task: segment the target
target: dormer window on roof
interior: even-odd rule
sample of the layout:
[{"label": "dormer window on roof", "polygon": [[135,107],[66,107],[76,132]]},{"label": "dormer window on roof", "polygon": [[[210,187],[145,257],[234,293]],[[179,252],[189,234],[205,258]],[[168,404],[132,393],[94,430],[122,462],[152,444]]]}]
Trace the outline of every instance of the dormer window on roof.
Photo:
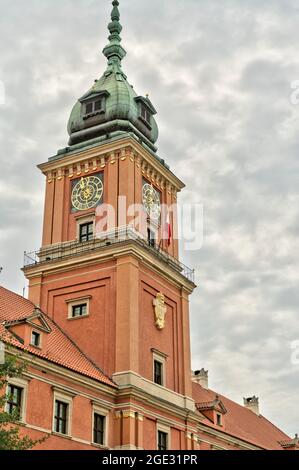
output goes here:
[{"label": "dormer window on roof", "polygon": [[150,130],[152,127],[152,120],[153,116],[157,113],[154,107],[148,97],[147,95],[146,98],[139,96],[135,98],[135,100],[139,106],[139,118]]},{"label": "dormer window on roof", "polygon": [[104,114],[106,110],[106,99],[109,94],[106,91],[100,92],[91,91],[85,95],[80,99],[82,110],[83,119],[85,120],[93,116],[100,114]]},{"label": "dormer window on roof", "polygon": [[141,115],[142,119],[144,119],[149,125],[151,122],[151,114],[148,109],[147,107],[142,104],[141,105]]},{"label": "dormer window on roof", "polygon": [[103,106],[103,99],[100,98],[95,101],[90,102],[85,104],[85,116],[98,112],[104,111]]},{"label": "dormer window on roof", "polygon": [[32,313],[19,319],[11,321],[4,322],[4,327],[8,330],[10,334],[14,337],[22,344],[26,347],[33,347],[41,349],[46,350],[47,344],[47,340],[48,334],[52,331],[45,316],[42,313],[39,307],[34,307]]},{"label": "dormer window on roof", "polygon": [[216,395],[214,400],[209,402],[196,403],[196,407],[199,412],[200,412],[214,424],[218,426],[224,426],[224,416],[227,412],[227,411],[222,401],[219,397],[220,396]]},{"label": "dormer window on roof", "polygon": [[291,450],[298,450],[299,448],[299,439],[298,434],[295,434],[295,438],[293,439],[286,439],[288,440],[279,441],[279,444],[284,448],[282,449]]}]

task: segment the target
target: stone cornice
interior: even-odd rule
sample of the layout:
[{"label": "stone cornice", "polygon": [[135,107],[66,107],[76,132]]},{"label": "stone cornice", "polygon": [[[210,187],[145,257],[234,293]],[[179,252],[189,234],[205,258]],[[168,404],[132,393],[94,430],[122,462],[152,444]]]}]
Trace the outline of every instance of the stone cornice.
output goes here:
[{"label": "stone cornice", "polygon": [[118,397],[123,396],[134,396],[137,398],[142,399],[143,402],[150,403],[159,408],[169,409],[173,413],[175,412],[185,417],[190,415],[191,416],[195,415],[195,405],[194,400],[190,397],[185,396],[165,387],[162,387],[132,371],[114,373],[113,378],[114,382],[118,384],[119,389],[118,393]]},{"label": "stone cornice", "polygon": [[64,177],[83,176],[97,170],[102,171],[108,164],[114,164],[117,159],[128,159],[142,169],[142,174],[146,176],[155,184],[162,189],[166,188],[176,196],[177,192],[181,191],[185,186],[183,182],[177,177],[153,155],[131,137],[126,138],[105,144],[100,145],[87,149],[78,150],[77,152],[62,154],[62,156],[39,165],[37,166],[47,178],[49,184],[55,179],[61,180]]},{"label": "stone cornice", "polygon": [[[143,404],[142,407],[139,403],[133,402],[127,401],[129,402],[123,402],[118,405],[115,405],[115,415],[120,416],[123,409],[126,408],[138,413],[142,414],[143,420],[146,418],[154,419],[161,424],[164,425],[185,431],[187,428],[189,433],[197,434],[196,424],[188,415],[188,423],[186,426],[186,414],[178,413],[177,414],[175,410],[163,408],[163,411],[171,415],[171,417],[159,413],[159,411],[155,412],[151,409],[147,409]],[[148,404],[152,405],[150,402]]]}]

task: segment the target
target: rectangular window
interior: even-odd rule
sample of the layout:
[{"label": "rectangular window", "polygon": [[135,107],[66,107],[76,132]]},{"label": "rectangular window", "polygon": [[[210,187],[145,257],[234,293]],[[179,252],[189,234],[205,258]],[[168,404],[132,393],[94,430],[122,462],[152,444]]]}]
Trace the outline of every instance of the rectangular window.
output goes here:
[{"label": "rectangular window", "polygon": [[105,417],[96,413],[94,415],[94,423],[93,438],[93,442],[97,444],[104,445],[104,441],[105,423]]},{"label": "rectangular window", "polygon": [[93,103],[87,103],[86,106],[85,110],[86,114],[91,114],[93,111]]},{"label": "rectangular window", "polygon": [[158,431],[158,450],[160,451],[164,451],[168,450],[168,435],[167,433],[162,431]]},{"label": "rectangular window", "polygon": [[94,231],[93,226],[94,226],[93,222],[88,222],[90,223],[82,224],[80,226],[79,233],[79,237],[80,243],[83,243],[89,241],[93,239]]},{"label": "rectangular window", "polygon": [[148,229],[148,242],[149,246],[154,247],[156,246],[156,235],[154,231],[149,228]]},{"label": "rectangular window", "polygon": [[54,427],[54,431],[61,434],[65,434],[65,436],[68,432],[68,415],[69,405],[56,399],[55,404],[55,408]]},{"label": "rectangular window", "polygon": [[7,407],[7,411],[10,415],[11,414],[16,411],[19,418],[21,416],[21,412],[22,398],[23,389],[14,385],[8,385],[7,396],[8,394]]},{"label": "rectangular window", "polygon": [[101,111],[102,109],[102,100],[97,100],[96,102],[95,100],[94,106],[94,110],[97,111]]},{"label": "rectangular window", "polygon": [[217,416],[217,424],[218,426],[222,426],[222,416],[219,414],[215,415]]},{"label": "rectangular window", "polygon": [[36,346],[34,347],[38,347],[40,346],[40,342],[41,336],[40,334],[34,331],[32,331],[31,340],[31,345]]},{"label": "rectangular window", "polygon": [[163,365],[160,361],[156,360],[154,360],[154,382],[157,384],[162,386],[163,384]]},{"label": "rectangular window", "polygon": [[90,296],[79,298],[66,300],[68,312],[68,319],[71,320],[79,319],[85,317],[89,316],[90,312],[90,301],[92,297]]},{"label": "rectangular window", "polygon": [[105,101],[102,99],[97,99],[97,100],[92,102],[86,103],[85,108],[85,115],[89,115],[90,114],[99,112],[104,111],[103,101]]},{"label": "rectangular window", "polygon": [[141,105],[141,116],[149,125],[151,121],[151,115],[147,108],[143,105]]},{"label": "rectangular window", "polygon": [[72,318],[75,318],[80,317],[86,315],[87,315],[87,303],[83,303],[85,304],[76,305],[72,306]]}]

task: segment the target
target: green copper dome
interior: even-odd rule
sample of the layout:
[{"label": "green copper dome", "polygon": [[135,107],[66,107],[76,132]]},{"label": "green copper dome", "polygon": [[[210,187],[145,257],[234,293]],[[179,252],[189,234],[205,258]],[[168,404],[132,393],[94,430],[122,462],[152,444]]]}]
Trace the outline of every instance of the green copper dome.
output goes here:
[{"label": "green copper dome", "polygon": [[108,61],[107,69],[101,78],[95,82],[88,92],[77,101],[71,113],[68,125],[68,132],[70,136],[69,144],[72,145],[83,142],[102,136],[112,137],[114,135],[133,133],[138,139],[146,144],[151,150],[156,151],[155,143],[158,138],[158,128],[154,117],[156,111],[148,97],[138,96],[122,71],[121,61],[127,53],[121,45],[120,33],[123,28],[119,22],[120,16],[118,8],[119,0],[113,0],[112,20],[108,27],[110,33],[109,44],[102,50]]}]

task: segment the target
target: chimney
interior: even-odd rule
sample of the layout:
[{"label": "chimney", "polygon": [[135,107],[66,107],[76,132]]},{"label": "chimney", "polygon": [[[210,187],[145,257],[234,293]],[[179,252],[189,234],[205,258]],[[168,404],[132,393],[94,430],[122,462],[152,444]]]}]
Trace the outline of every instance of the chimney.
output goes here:
[{"label": "chimney", "polygon": [[255,396],[247,398],[245,398],[243,399],[245,408],[249,409],[257,415],[260,415],[259,410],[259,398]]},{"label": "chimney", "polygon": [[203,367],[201,370],[197,370],[193,372],[192,377],[192,381],[199,384],[200,385],[205,389],[208,389],[208,370],[205,370]]}]

